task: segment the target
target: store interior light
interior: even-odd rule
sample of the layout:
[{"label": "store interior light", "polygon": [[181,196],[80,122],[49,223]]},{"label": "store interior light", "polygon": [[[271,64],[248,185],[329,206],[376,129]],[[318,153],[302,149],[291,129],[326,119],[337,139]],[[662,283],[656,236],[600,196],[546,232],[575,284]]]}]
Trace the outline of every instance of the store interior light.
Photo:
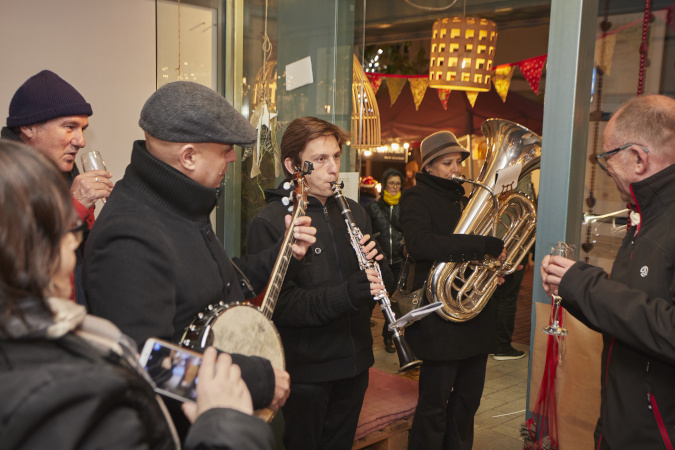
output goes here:
[{"label": "store interior light", "polygon": [[430,56],[429,87],[433,88],[485,92],[490,90],[491,84],[491,77],[497,37],[497,24],[489,19],[470,17],[454,17],[435,20],[433,24]]}]

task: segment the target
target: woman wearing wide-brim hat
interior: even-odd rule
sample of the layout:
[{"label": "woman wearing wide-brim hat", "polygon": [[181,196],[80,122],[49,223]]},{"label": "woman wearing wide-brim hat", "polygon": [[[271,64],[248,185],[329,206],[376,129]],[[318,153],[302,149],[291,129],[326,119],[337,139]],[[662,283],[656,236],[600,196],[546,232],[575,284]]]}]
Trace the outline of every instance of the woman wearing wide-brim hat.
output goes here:
[{"label": "woman wearing wide-brim hat", "polygon": [[[419,398],[409,439],[409,449],[471,449],[473,442],[474,416],[479,406],[484,384],[488,354],[494,353],[496,320],[496,312],[489,302],[480,314],[467,322],[459,323],[447,321],[436,314],[432,314],[406,328],[406,338],[416,356],[422,360],[419,382]],[[462,175],[462,161],[469,156],[469,151],[461,147],[453,133],[441,130],[425,138],[421,143],[422,169],[416,176],[416,185],[403,193],[400,203],[400,221],[408,252],[415,262],[413,289],[421,288],[435,261],[454,261],[482,260],[487,254],[497,258],[503,251],[503,242],[495,237],[453,234],[467,200],[462,184],[452,179],[452,175]]]}]

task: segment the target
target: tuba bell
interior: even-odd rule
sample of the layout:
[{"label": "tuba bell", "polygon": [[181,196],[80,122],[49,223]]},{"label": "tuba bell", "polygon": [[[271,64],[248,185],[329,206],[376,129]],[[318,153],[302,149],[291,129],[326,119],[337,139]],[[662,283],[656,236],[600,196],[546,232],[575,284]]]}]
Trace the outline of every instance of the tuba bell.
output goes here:
[{"label": "tuba bell", "polygon": [[441,302],[445,305],[436,312],[447,321],[465,322],[479,314],[487,303],[497,286],[499,276],[513,273],[534,243],[536,235],[536,204],[526,194],[514,192],[498,196],[494,192],[498,171],[517,164],[522,164],[520,179],[539,168],[541,149],[541,137],[523,126],[502,119],[489,119],[480,127],[489,145],[485,162],[476,181],[471,181],[459,176],[455,179],[476,185],[454,231],[455,234],[496,235],[497,224],[501,222],[506,229],[503,239],[507,256],[503,261],[488,258],[484,260],[459,263],[449,262],[435,262],[427,280],[427,297],[431,303]]}]

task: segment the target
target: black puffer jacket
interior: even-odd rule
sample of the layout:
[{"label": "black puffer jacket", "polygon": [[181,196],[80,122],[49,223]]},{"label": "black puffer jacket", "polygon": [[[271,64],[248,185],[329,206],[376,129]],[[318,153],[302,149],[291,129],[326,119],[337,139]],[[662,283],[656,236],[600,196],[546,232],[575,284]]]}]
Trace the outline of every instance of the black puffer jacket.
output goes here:
[{"label": "black puffer jacket", "polygon": [[[131,341],[105,320],[85,315],[84,308],[67,300],[51,299],[50,304],[57,313],[58,323],[36,302],[22,301],[22,308],[30,326],[12,319],[2,321],[12,331],[11,338],[0,334],[0,446],[3,450],[30,449],[179,449],[170,420],[148,382],[139,374]],[[261,420],[231,409],[215,408],[201,415],[191,428],[184,448],[250,450],[274,447],[270,428]],[[81,335],[80,328],[88,331]]]},{"label": "black puffer jacket", "polygon": [[[386,259],[387,264],[392,265],[403,262],[403,234],[399,219],[400,204],[392,205],[387,204],[382,196],[378,201],[370,203],[366,209],[371,220],[373,236],[382,248]],[[394,169],[388,169],[383,176],[382,186],[386,185],[388,179],[394,176],[398,176],[403,181],[403,175]]]},{"label": "black puffer jacket", "polygon": [[[418,173],[416,177],[417,184],[404,192],[401,198],[400,218],[407,248],[415,263],[414,289],[420,288],[426,279],[435,261],[453,261],[482,260],[487,253],[497,257],[501,252],[501,241],[492,237],[454,234],[453,232],[467,199],[464,195],[464,189],[459,183],[423,173]],[[473,356],[495,352],[496,311],[489,301],[486,307],[475,318],[463,323],[449,322],[434,313],[406,328],[406,337],[416,356],[424,360],[444,361],[465,359]]]},{"label": "black puffer jacket", "polygon": [[675,165],[630,186],[641,218],[640,225],[629,230],[616,257],[610,280],[602,269],[580,262],[571,267],[561,281],[560,290],[564,307],[575,316],[603,334],[604,345],[602,358],[601,397],[601,410],[596,439],[601,438],[600,448],[621,448],[664,449],[667,436],[671,444],[675,443],[675,235],[672,231],[675,226]]},{"label": "black puffer jacket", "polygon": [[[324,206],[316,197],[310,197],[306,213],[312,220],[312,226],[317,228],[316,243],[310,248],[312,261],[293,276],[288,274],[273,315],[273,319],[281,335],[287,360],[287,369],[293,382],[310,383],[338,380],[353,377],[368,369],[374,362],[372,348],[373,343],[370,327],[370,318],[375,302],[368,294],[358,300],[349,297],[347,281],[351,275],[360,270],[355,253],[350,243],[346,225],[336,201],[330,196]],[[251,223],[247,239],[247,249],[250,255],[263,251],[276,243],[285,231],[284,218],[288,208],[281,203],[281,198],[289,194],[282,189],[271,189],[265,191],[268,204]],[[363,208],[348,198],[349,205],[357,225],[364,235],[370,233],[370,222]],[[387,266],[381,265],[386,284],[393,285],[393,278]]]}]

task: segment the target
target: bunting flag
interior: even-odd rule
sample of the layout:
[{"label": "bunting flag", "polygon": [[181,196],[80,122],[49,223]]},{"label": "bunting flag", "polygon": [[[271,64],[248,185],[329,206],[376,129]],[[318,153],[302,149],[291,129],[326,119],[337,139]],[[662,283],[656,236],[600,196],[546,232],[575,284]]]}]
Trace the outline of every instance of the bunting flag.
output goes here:
[{"label": "bunting flag", "polygon": [[405,84],[407,80],[406,78],[398,77],[387,77],[387,84],[389,92],[391,104],[392,105],[395,103]]},{"label": "bunting flag", "polygon": [[427,77],[421,78],[417,77],[415,78],[410,78],[408,79],[412,93],[416,110],[419,110],[419,106],[423,100],[424,96],[429,84],[429,78]]},{"label": "bunting flag", "polygon": [[595,46],[595,63],[606,75],[610,75],[614,50],[616,42],[616,34],[610,34],[596,41]]},{"label": "bunting flag", "polygon": [[366,75],[370,82],[373,88],[374,94],[376,94],[379,89],[383,80],[383,76],[380,74],[370,73],[366,73]]},{"label": "bunting flag", "polygon": [[520,70],[523,74],[534,92],[538,95],[539,85],[547,55],[542,55],[537,57],[533,58],[517,63]]},{"label": "bunting flag", "polygon": [[472,107],[472,109],[475,105],[476,100],[479,93],[478,91],[466,91],[466,95]]},{"label": "bunting flag", "polygon": [[503,102],[505,102],[508,93],[512,78],[514,72],[515,66],[511,65],[503,65],[495,67],[493,76],[492,81],[496,91],[500,96]]},{"label": "bunting flag", "polygon": [[437,89],[438,95],[439,98],[445,111],[446,109],[447,111],[447,106],[450,93],[451,93],[451,89]]}]

